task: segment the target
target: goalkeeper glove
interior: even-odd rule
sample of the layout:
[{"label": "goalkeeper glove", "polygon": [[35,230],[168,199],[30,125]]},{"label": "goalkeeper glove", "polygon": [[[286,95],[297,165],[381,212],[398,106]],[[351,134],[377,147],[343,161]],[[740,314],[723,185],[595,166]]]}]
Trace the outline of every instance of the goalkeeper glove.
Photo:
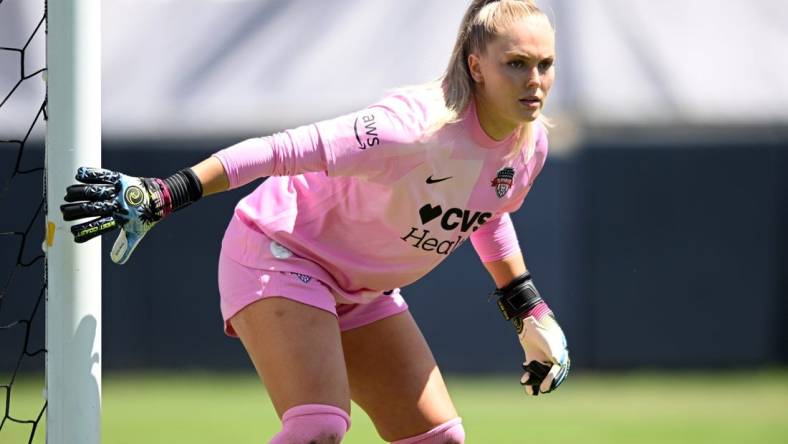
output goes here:
[{"label": "goalkeeper glove", "polygon": [[519,340],[525,352],[524,373],[520,381],[527,394],[535,396],[541,393],[548,393],[556,389],[566,378],[570,369],[570,361],[566,339],[552,312],[541,298],[531,279],[530,274],[527,273],[516,278],[506,287],[496,290],[494,295],[498,296],[498,304],[505,319],[512,321],[517,331]]},{"label": "goalkeeper glove", "polygon": [[175,211],[185,207],[202,197],[202,184],[191,169],[182,170],[166,179],[134,177],[103,169],[80,167],[77,172],[75,179],[83,184],[72,185],[67,188],[64,200],[71,203],[65,204],[60,207],[64,220],[69,221],[97,216],[98,218],[72,226],[71,231],[76,242],[81,243],[119,228],[122,229],[111,250],[111,258],[115,263],[124,264],[142,239],[155,224]]}]

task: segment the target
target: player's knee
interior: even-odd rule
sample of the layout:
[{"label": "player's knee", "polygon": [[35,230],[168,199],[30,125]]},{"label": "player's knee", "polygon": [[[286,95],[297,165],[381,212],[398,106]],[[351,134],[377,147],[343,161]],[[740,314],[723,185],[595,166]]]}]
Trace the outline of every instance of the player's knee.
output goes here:
[{"label": "player's knee", "polygon": [[345,411],[337,407],[319,404],[310,404],[293,407],[285,412],[282,419],[282,430],[271,440],[269,444],[337,444],[341,442],[345,434],[350,427],[350,417]]},{"label": "player's knee", "polygon": [[461,422],[461,418],[455,418],[425,433],[393,442],[392,444],[464,444],[465,440],[465,433]]}]

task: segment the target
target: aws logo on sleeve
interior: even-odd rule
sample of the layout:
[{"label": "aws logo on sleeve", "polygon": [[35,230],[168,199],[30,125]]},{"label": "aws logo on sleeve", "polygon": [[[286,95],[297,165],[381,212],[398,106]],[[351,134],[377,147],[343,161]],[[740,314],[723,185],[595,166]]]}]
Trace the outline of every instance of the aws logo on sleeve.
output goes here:
[{"label": "aws logo on sleeve", "polygon": [[364,150],[376,146],[380,144],[380,140],[377,127],[376,116],[370,112],[371,113],[358,115],[355,120],[354,125],[354,130],[359,149]]},{"label": "aws logo on sleeve", "polygon": [[492,217],[492,213],[451,208],[445,211],[440,205],[425,204],[419,211],[419,216],[424,226],[438,224],[443,231],[455,232],[459,227],[460,234],[447,239],[441,233],[433,234],[431,229],[411,227],[410,232],[400,239],[409,244],[413,247],[425,251],[434,252],[440,255],[448,255],[466,240],[469,232],[474,232],[483,224]]}]

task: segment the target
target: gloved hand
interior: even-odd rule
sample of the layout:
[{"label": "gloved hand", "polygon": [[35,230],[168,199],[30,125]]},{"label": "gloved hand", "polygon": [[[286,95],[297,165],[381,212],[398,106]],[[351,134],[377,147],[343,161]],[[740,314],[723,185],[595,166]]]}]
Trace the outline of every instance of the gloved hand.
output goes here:
[{"label": "gloved hand", "polygon": [[126,262],[138,244],[151,228],[167,214],[167,208],[163,182],[159,179],[138,178],[103,169],[80,167],[77,172],[76,180],[84,184],[68,186],[64,201],[77,203],[64,204],[60,207],[64,220],[69,221],[96,216],[100,218],[72,226],[71,231],[76,242],[81,243],[119,228],[121,231],[111,251],[111,258],[115,263],[122,264]]},{"label": "gloved hand", "polygon": [[111,250],[111,258],[115,263],[124,264],[142,239],[152,228],[155,224],[175,211],[191,204],[202,196],[202,185],[194,172],[189,169],[182,170],[166,179],[134,177],[103,169],[80,167],[77,172],[76,179],[83,184],[68,186],[64,200],[73,203],[65,204],[60,207],[64,220],[68,221],[97,216],[98,218],[72,226],[71,231],[76,242],[81,243],[119,228],[121,231]]},{"label": "gloved hand", "polygon": [[542,310],[539,306],[527,316],[521,320],[522,327],[520,331],[520,322],[515,322],[519,331],[518,336],[525,353],[525,361],[523,365],[525,372],[521,379],[521,383],[525,388],[527,394],[536,396],[540,393],[548,393],[557,388],[566,378],[570,369],[570,362],[565,335],[556,321],[552,312],[543,304]]},{"label": "gloved hand", "polygon": [[525,353],[525,361],[523,365],[525,372],[521,379],[527,393],[535,396],[541,393],[548,393],[558,387],[567,377],[570,367],[570,361],[565,337],[552,312],[541,297],[533,282],[530,273],[526,271],[525,273],[512,279],[505,287],[496,289],[491,296],[496,297],[498,306],[504,318],[513,323]]}]

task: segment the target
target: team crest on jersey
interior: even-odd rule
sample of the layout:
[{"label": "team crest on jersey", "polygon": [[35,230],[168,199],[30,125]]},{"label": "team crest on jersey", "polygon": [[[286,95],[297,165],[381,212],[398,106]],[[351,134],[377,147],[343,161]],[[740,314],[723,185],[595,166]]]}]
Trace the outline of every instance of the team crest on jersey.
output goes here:
[{"label": "team crest on jersey", "polygon": [[496,178],[492,180],[492,187],[494,187],[497,195],[499,198],[503,198],[507,194],[513,183],[513,179],[515,175],[515,170],[510,167],[505,167],[497,172]]}]

